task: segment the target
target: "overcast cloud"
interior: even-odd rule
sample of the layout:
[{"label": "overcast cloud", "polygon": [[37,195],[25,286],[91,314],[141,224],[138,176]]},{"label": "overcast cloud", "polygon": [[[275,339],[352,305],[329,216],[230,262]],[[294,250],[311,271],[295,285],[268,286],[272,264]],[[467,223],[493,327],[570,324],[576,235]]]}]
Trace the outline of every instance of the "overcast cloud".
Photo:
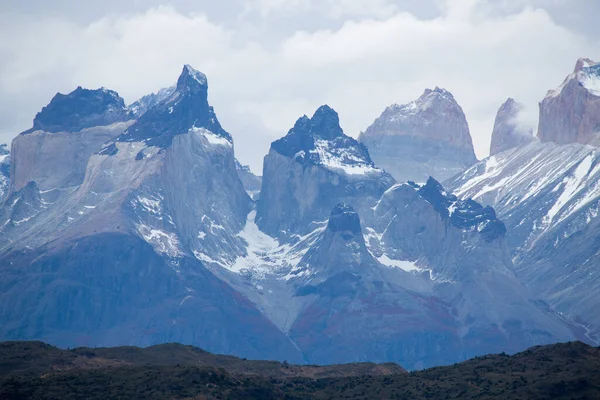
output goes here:
[{"label": "overcast cloud", "polygon": [[128,104],[147,93],[172,85],[186,62],[207,74],[209,81],[209,99],[225,129],[234,136],[237,157],[259,173],[270,142],[284,135],[301,114],[311,114],[320,104],[328,104],[338,111],[345,133],[356,137],[391,103],[405,103],[419,96],[426,87],[441,86],[451,91],[466,113],[478,157],[487,156],[493,122],[498,107],[508,97],[514,97],[528,107],[524,123],[533,126],[537,123],[537,104],[549,89],[557,87],[572,69],[578,56],[600,59],[600,31],[595,20],[600,13],[600,2],[581,0],[430,0],[301,0],[209,1],[113,0],[82,2],[77,0],[3,0],[0,10],[0,141],[7,141],[31,126],[33,117],[57,92],[68,93],[79,85],[90,88],[106,87],[118,91]]}]

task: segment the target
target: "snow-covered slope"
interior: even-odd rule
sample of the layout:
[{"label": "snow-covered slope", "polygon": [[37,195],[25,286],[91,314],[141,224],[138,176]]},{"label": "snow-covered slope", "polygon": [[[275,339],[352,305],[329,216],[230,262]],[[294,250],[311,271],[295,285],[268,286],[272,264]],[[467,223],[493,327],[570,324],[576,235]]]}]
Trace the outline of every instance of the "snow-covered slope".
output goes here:
[{"label": "snow-covered slope", "polygon": [[437,87],[433,90],[426,89],[422,96],[416,100],[404,105],[395,104],[389,107],[359,137],[359,141],[367,146],[375,163],[391,174],[399,181],[413,181],[424,182],[431,176],[439,180],[444,180],[466,169],[477,161],[475,155],[467,121],[461,108],[449,91]]},{"label": "snow-covered slope", "polygon": [[538,293],[544,296],[550,303],[567,316],[588,325],[597,338],[600,327],[597,322],[600,318],[596,305],[600,296],[600,276],[597,272],[596,254],[600,249],[600,243],[595,239],[598,212],[600,203],[600,152],[594,147],[579,144],[559,145],[552,143],[532,143],[526,146],[506,151],[484,160],[447,184],[460,198],[471,198],[493,206],[508,228],[508,240],[519,276]]}]

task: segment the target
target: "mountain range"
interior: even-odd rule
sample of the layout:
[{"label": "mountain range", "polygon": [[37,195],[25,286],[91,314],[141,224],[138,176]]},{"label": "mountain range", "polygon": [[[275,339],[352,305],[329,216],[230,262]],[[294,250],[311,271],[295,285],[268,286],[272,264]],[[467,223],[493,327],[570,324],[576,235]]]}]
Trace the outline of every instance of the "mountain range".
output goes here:
[{"label": "mountain range", "polygon": [[[235,159],[233,137],[221,125],[208,99],[208,77],[186,64],[175,85],[146,96],[128,106],[116,92],[103,88],[56,95],[35,117],[32,128],[14,138],[10,152],[0,147],[0,340],[42,340],[58,346],[147,346],[170,342],[189,344],[217,353],[301,363],[395,362],[411,370],[449,364],[487,353],[517,352],[531,346],[578,339],[592,343],[598,340],[598,288],[595,268],[596,184],[595,114],[597,65],[583,59],[558,91],[550,92],[541,104],[538,140],[517,125],[518,104],[510,99],[499,111],[493,139],[494,155],[478,163],[465,115],[451,93],[443,89],[426,90],[420,98],[404,106],[392,105],[356,140],[342,131],[338,114],[327,104],[298,119],[287,133],[272,143],[259,178]],[[555,130],[575,124],[570,143],[553,142]],[[561,114],[551,110],[558,105],[572,109]]]}]

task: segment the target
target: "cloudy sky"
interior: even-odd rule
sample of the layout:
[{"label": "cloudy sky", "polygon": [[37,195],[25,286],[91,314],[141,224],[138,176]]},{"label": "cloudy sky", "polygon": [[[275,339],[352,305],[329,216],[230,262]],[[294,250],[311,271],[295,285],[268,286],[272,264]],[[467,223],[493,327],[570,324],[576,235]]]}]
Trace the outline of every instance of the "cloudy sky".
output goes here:
[{"label": "cloudy sky", "polygon": [[450,90],[466,112],[478,157],[487,156],[495,112],[508,96],[525,103],[528,112],[522,122],[534,126],[537,119],[537,104],[549,89],[559,85],[580,56],[600,60],[600,30],[597,25],[600,1],[582,0],[163,0],[2,0],[0,6],[0,141],[5,142],[32,125],[32,118],[57,92],[68,93],[78,86],[97,88],[103,86],[118,91],[127,103],[175,82],[183,64],[188,63],[207,74],[209,81],[209,99],[225,129],[234,136],[237,157],[258,172],[271,141],[284,135],[301,114],[311,114],[320,104],[328,104],[338,110],[345,133],[356,137],[391,103],[405,103],[418,97],[426,87],[440,86]]}]

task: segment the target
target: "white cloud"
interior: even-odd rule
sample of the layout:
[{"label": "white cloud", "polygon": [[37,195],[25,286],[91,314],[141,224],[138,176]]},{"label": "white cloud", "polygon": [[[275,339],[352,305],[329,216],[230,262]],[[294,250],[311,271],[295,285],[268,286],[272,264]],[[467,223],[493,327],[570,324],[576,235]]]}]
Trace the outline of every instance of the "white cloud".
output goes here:
[{"label": "white cloud", "polygon": [[90,87],[105,86],[116,90],[130,102],[144,94],[174,83],[183,63],[190,63],[208,75],[211,101],[224,127],[233,134],[240,159],[258,169],[271,141],[285,134],[299,116],[312,113],[317,106],[328,103],[340,113],[342,125],[348,134],[355,136],[364,129],[392,102],[407,102],[419,96],[425,87],[441,86],[451,90],[467,114],[478,156],[483,157],[487,151],[496,110],[507,97],[513,97],[527,105],[529,121],[534,120],[538,102],[549,88],[557,86],[570,71],[579,55],[600,59],[600,46],[556,25],[545,11],[528,7],[509,15],[490,14],[474,0],[446,1],[445,13],[439,18],[423,20],[398,9],[394,2],[296,0],[284,3],[277,0],[263,0],[252,3],[263,18],[284,13],[324,13],[343,22],[328,29],[299,31],[279,37],[269,37],[269,42],[248,33],[248,21],[235,27],[218,24],[201,13],[184,14],[171,7],[159,7],[134,15],[108,16],[89,24],[82,25],[58,18],[39,18],[4,14],[0,19],[0,52],[9,56],[0,60],[0,129],[5,137],[28,128],[34,115],[58,91],[67,92],[79,85]]}]

